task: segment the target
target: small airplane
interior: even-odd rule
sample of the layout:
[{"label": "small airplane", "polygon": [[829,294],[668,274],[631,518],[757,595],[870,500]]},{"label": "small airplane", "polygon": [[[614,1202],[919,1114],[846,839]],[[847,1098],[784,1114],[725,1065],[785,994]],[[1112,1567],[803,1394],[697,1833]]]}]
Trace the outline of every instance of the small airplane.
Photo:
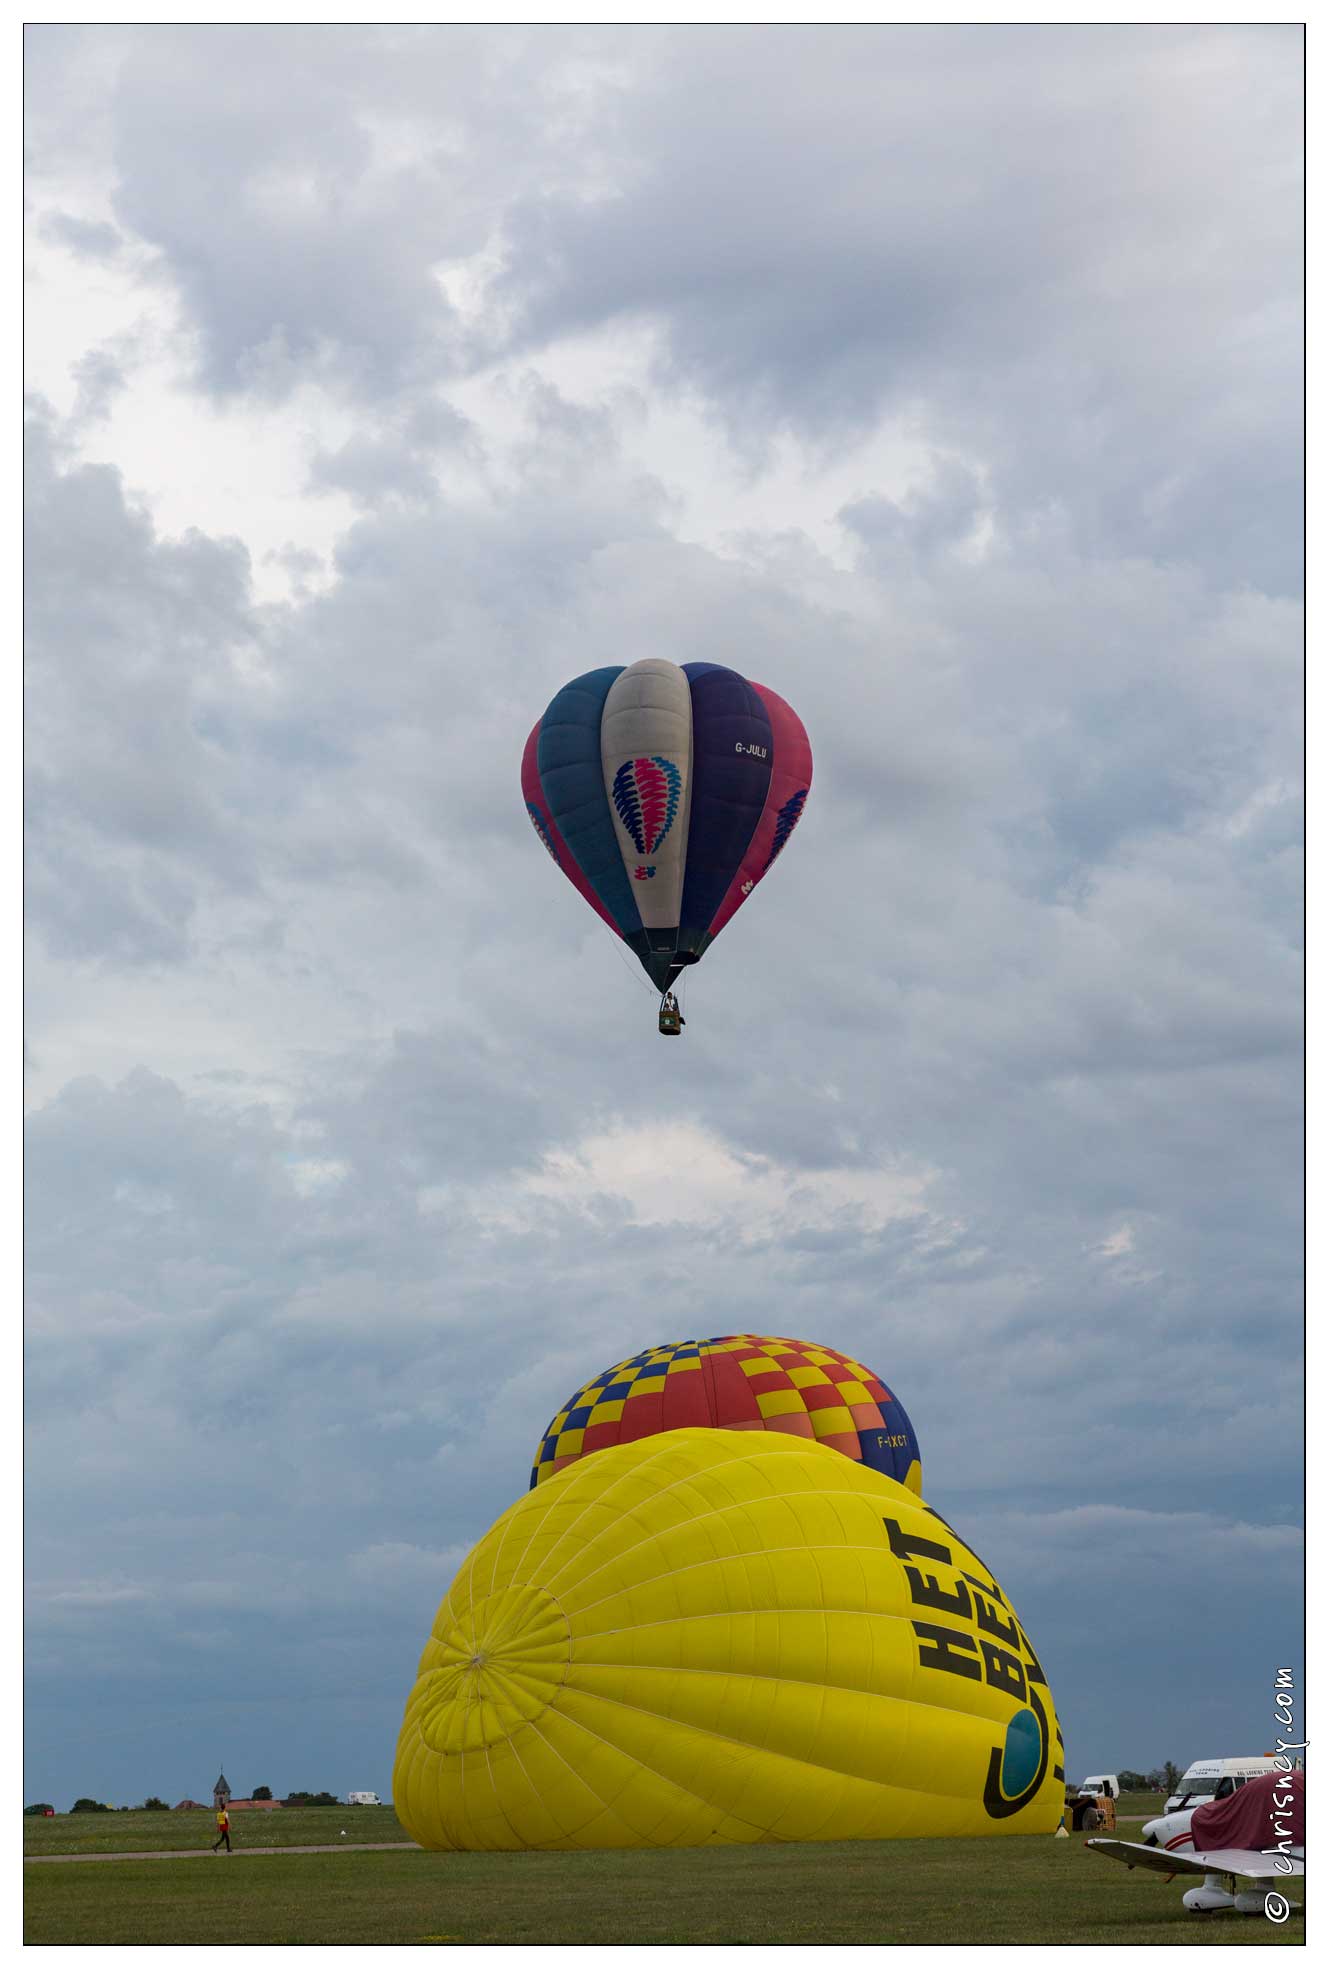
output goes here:
[{"label": "small airplane", "polygon": [[1144,1844],[1109,1838],[1090,1838],[1086,1845],[1131,1868],[1140,1867],[1174,1877],[1178,1874],[1203,1875],[1202,1883],[1186,1891],[1182,1904],[1191,1913],[1210,1913],[1230,1909],[1245,1914],[1269,1914],[1271,1900],[1281,1906],[1283,1919],[1290,1906],[1278,1889],[1282,1883],[1305,1876],[1304,1775],[1296,1771],[1258,1777],[1228,1798],[1160,1817],[1143,1826]]}]

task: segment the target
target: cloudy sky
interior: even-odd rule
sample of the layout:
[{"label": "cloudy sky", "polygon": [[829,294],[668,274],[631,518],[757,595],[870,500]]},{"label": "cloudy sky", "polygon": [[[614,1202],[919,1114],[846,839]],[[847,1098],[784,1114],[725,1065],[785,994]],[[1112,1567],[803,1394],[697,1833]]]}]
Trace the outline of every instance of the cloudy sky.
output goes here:
[{"label": "cloudy sky", "polygon": [[[437,1602],[464,1550],[522,1490],[541,1427],[571,1388],[646,1343],[752,1329],[815,1338],[863,1356],[897,1389],[920,1433],[926,1494],[994,1566],[1046,1657],[1073,1774],[1269,1747],[1274,1667],[1300,1661],[1301,34],[1293,28],[397,29],[41,28],[29,31],[27,1799],[197,1797],[223,1765],[235,1789],[388,1787],[400,1710]],[[518,793],[522,742],[557,686],[583,669],[650,655],[729,662],[788,697],[811,732],[816,784],[793,848],[688,984],[685,1040],[662,1048],[646,981],[540,851]]]}]

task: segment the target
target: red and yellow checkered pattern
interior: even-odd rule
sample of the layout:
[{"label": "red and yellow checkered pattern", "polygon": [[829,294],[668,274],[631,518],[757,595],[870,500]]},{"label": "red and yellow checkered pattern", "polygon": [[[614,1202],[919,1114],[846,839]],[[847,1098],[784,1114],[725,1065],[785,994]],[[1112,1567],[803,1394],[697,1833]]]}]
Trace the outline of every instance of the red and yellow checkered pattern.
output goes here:
[{"label": "red and yellow checkered pattern", "polygon": [[746,1334],[661,1345],[619,1363],[579,1389],[552,1420],[542,1439],[532,1470],[532,1487],[598,1449],[683,1427],[770,1430],[805,1437],[897,1476],[919,1490],[918,1450],[911,1424],[885,1384],[865,1366],[834,1349],[804,1341]]}]

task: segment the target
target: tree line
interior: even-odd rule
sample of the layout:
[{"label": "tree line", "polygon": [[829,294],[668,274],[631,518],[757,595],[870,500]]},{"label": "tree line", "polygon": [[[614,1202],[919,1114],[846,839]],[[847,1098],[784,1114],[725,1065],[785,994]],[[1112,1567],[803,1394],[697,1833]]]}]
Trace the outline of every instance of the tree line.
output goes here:
[{"label": "tree line", "polygon": [[1122,1770],[1117,1774],[1123,1791],[1162,1791],[1169,1795],[1175,1792],[1182,1774],[1181,1768],[1170,1760],[1146,1773],[1132,1770]]},{"label": "tree line", "polygon": [[[125,1806],[115,1807],[88,1797],[79,1797],[70,1809],[73,1813],[139,1810],[156,1811],[168,1811],[172,1808],[160,1797],[152,1795],[145,1799],[142,1805],[135,1807]],[[321,1791],[295,1790],[285,1796],[280,1802],[285,1807],[333,1806],[341,1802],[335,1795],[325,1790]],[[24,1807],[24,1816],[52,1816],[55,1810],[48,1802],[37,1802]],[[257,1785],[250,1795],[254,1802],[273,1801],[273,1791],[268,1785]]]}]

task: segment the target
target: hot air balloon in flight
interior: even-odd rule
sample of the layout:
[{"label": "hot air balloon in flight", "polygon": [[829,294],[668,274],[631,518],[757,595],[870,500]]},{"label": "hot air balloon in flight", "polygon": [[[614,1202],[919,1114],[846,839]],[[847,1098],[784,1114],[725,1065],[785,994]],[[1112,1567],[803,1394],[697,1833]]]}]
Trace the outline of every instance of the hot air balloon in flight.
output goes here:
[{"label": "hot air balloon in flight", "polygon": [[603,1848],[1051,1833],[1064,1807],[1064,1758],[1051,1691],[1023,1625],[985,1564],[939,1516],[895,1480],[798,1436],[687,1428],[591,1454],[516,1502],[471,1552],[440,1606],[405,1708],[393,1775],[393,1804],[412,1839],[433,1850]]},{"label": "hot air balloon in flight", "polygon": [[637,956],[662,998],[661,1031],[678,1033],[677,1006],[664,1003],[684,968],[696,963],[777,859],[801,816],[811,782],[811,749],[801,721],[780,695],[719,664],[646,658],[628,666],[597,668],[559,690],[526,742],[521,782],[529,816],[547,851],[588,903]]},{"label": "hot air balloon in flight", "polygon": [[680,1428],[699,1426],[740,1431],[770,1431],[816,1441],[901,1482],[921,1495],[921,1469],[917,1436],[901,1404],[875,1373],[837,1350],[801,1340],[744,1334],[652,1346],[600,1373],[570,1397],[551,1420],[536,1451],[530,1481],[532,1488],[597,1450]]}]

